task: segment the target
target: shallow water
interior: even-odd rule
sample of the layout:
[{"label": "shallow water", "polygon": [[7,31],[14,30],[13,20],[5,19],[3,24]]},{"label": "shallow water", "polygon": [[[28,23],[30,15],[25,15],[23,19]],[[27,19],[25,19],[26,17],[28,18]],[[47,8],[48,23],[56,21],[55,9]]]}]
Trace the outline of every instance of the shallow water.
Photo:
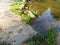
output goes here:
[{"label": "shallow water", "polygon": [[44,12],[43,12],[41,16],[40,16],[34,21],[32,26],[34,29],[36,31],[42,34],[43,35],[45,35],[46,31],[50,28],[55,26],[55,21],[51,15],[51,9],[49,8]]}]

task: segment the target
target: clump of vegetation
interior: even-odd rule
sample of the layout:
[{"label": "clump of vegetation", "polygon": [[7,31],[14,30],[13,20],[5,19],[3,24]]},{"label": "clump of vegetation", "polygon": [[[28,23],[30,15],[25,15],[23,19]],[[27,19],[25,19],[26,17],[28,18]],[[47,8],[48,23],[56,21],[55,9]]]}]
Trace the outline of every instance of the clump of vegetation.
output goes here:
[{"label": "clump of vegetation", "polygon": [[[24,8],[20,10],[19,8],[22,3],[23,2],[14,2],[11,6],[11,11],[12,11],[21,16],[23,21],[25,21],[25,22],[30,24],[31,23],[33,19],[29,16],[27,16],[29,15],[24,13],[26,9]],[[36,17],[38,15],[37,12],[32,11],[32,12]],[[28,4],[25,4],[25,8],[27,5]]]},{"label": "clump of vegetation", "polygon": [[[44,39],[44,36],[43,36],[39,33],[34,36],[28,40],[27,39],[26,45],[57,45],[55,43],[55,39],[57,34],[55,29],[53,28],[52,28],[46,32],[46,37]],[[4,43],[6,42],[0,44],[1,45],[10,45],[10,43]],[[25,15],[24,14],[24,16],[25,16]]]},{"label": "clump of vegetation", "polygon": [[57,34],[55,28],[54,30],[53,28],[49,30],[46,34],[46,39],[45,37],[46,45],[57,45],[55,44],[56,36]]},{"label": "clump of vegetation", "polygon": [[31,10],[32,13],[37,17],[39,14],[37,11]]},{"label": "clump of vegetation", "polygon": [[42,40],[42,38],[40,34],[36,34],[38,35],[32,37],[32,38],[28,40],[28,45],[40,45],[40,40]]},{"label": "clump of vegetation", "polygon": [[27,14],[22,13],[22,9],[21,11],[19,8],[22,3],[23,2],[14,2],[11,7],[11,11],[15,12],[16,14],[21,15],[22,19],[27,23],[29,23],[31,19],[28,15],[27,17]]},{"label": "clump of vegetation", "polygon": [[32,20],[31,19],[28,15],[24,14],[22,14],[22,19],[27,23],[28,23]]},{"label": "clump of vegetation", "polygon": [[20,2],[14,2],[11,7],[11,11],[15,12],[15,13],[20,15],[21,14],[21,10],[19,10],[19,8],[22,3]]},{"label": "clump of vegetation", "polygon": [[55,39],[57,34],[54,28],[50,29],[46,32],[46,37],[45,37],[39,34],[41,33],[39,33],[36,35],[32,37],[32,38],[27,41],[27,45],[57,45],[55,43]]}]

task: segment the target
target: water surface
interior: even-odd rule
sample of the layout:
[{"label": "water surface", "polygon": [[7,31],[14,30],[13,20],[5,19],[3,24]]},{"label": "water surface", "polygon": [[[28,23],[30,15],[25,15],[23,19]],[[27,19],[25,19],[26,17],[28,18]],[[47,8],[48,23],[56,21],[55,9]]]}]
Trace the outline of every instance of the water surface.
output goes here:
[{"label": "water surface", "polygon": [[44,35],[45,35],[46,31],[50,28],[55,26],[55,22],[56,22],[53,18],[51,14],[51,9],[49,8],[44,12],[43,12],[41,16],[40,16],[34,21],[32,26],[34,29],[36,31]]}]

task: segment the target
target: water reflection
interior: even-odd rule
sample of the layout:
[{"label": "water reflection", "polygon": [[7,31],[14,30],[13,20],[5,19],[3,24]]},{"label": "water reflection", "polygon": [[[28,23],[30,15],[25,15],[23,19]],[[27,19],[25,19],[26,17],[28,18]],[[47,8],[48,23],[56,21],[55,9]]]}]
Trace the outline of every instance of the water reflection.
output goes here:
[{"label": "water reflection", "polygon": [[53,26],[54,22],[55,22],[52,16],[51,15],[51,9],[49,8],[48,7],[47,11],[43,12],[41,16],[40,16],[34,21],[32,26],[34,29],[36,31],[42,34],[43,35],[45,35],[46,31]]}]

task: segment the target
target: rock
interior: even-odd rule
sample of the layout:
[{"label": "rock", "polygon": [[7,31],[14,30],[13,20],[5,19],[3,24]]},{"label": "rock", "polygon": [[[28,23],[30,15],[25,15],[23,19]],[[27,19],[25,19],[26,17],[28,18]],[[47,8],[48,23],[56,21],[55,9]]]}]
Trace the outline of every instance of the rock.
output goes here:
[{"label": "rock", "polygon": [[60,21],[57,21],[56,24],[56,31],[58,32],[56,38],[56,45],[60,45]]},{"label": "rock", "polygon": [[[4,30],[0,33],[0,39],[1,37],[0,42],[6,41],[5,42],[11,43],[11,45],[15,44],[13,45],[19,45],[23,42],[31,37],[36,34],[36,30],[35,32],[32,27],[22,22],[21,18],[17,15],[13,14],[15,13],[9,12],[5,12],[5,16],[4,14],[3,19],[1,16],[0,20],[1,18],[0,23],[0,24],[2,27],[1,26],[2,29],[0,30]],[[11,16],[12,16],[12,17],[11,18]],[[2,35],[3,35],[3,36],[2,37]]]},{"label": "rock", "polygon": [[28,16],[30,16],[30,17],[35,19],[36,18],[34,14],[30,11],[28,11]]},{"label": "rock", "polygon": [[25,7],[26,10],[28,10],[28,7]]},{"label": "rock", "polygon": [[26,0],[23,0],[23,2],[26,2]]},{"label": "rock", "polygon": [[[4,42],[11,43],[11,45],[19,45],[23,42],[31,37],[37,33],[38,32],[34,31],[32,27],[24,23],[19,15],[17,15],[9,10],[10,8],[10,4],[12,3],[7,3],[11,1],[9,0],[0,0],[0,2],[3,1],[5,3],[0,3],[0,42]],[[23,8],[23,5],[22,6]],[[2,12],[1,13],[1,11],[2,11]]]},{"label": "rock", "polygon": [[21,10],[24,8],[25,4],[21,4],[19,8]]}]

